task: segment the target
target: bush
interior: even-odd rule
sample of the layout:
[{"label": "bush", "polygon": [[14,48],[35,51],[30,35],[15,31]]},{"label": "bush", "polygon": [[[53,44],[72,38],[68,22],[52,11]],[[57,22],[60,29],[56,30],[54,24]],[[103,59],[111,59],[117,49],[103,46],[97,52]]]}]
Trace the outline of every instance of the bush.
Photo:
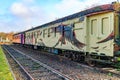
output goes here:
[{"label": "bush", "polygon": [[119,72],[120,70],[120,61],[116,63],[115,62],[114,66]]}]

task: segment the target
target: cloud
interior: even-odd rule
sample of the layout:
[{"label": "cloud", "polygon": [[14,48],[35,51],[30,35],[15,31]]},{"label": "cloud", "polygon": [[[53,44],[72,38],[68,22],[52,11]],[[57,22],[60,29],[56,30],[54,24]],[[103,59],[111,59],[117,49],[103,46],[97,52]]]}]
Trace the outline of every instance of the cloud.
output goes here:
[{"label": "cloud", "polygon": [[[84,10],[91,7],[98,5],[110,3],[114,1],[115,0],[104,0],[106,1],[100,0],[68,0],[70,1],[66,0],[61,0],[58,2],[51,3],[53,2],[47,3],[47,2],[43,4],[42,5],[43,1],[40,3],[42,4],[38,3],[38,0],[19,0],[21,1],[17,1],[12,3],[10,8],[9,9],[9,15],[11,15],[12,19],[9,19],[9,22],[7,18],[2,23],[0,20],[0,26],[1,26],[3,27],[0,27],[0,30],[4,29],[3,25],[4,26],[6,26],[6,28],[12,31],[23,31],[27,29],[29,29],[33,27],[41,25],[54,20],[57,18],[59,18],[70,15],[74,13],[79,12],[82,10]],[[8,31],[7,29],[6,31]]]},{"label": "cloud", "polygon": [[23,18],[24,17],[29,17],[30,15],[29,11],[30,13],[30,11],[28,7],[21,3],[13,3],[13,5],[11,7],[11,12],[15,15]]},{"label": "cloud", "polygon": [[72,13],[76,13],[74,12],[79,11],[85,6],[79,6],[83,4],[78,0],[69,0],[69,3],[68,0],[62,0],[61,2],[55,5],[56,11],[62,15],[60,16],[64,15],[68,15]]},{"label": "cloud", "polygon": [[23,26],[23,29],[25,29],[25,26],[30,26],[31,25],[32,27],[32,15],[33,17],[32,11],[29,6],[28,6],[25,4],[21,2],[16,2],[12,4],[10,8],[11,14],[12,14],[15,19],[16,17],[17,22],[16,20],[16,24],[20,24],[18,25]]},{"label": "cloud", "polygon": [[106,1],[100,0],[68,0],[70,1],[66,0],[62,0],[61,2],[56,4],[55,7],[55,8],[58,14],[59,12],[60,16],[61,16],[65,15],[63,16],[69,15],[74,13],[79,12],[86,9],[90,8],[94,6],[105,4],[107,4],[112,2],[115,0],[104,0]]},{"label": "cloud", "polygon": [[34,0],[22,0],[23,2],[28,3],[34,3],[36,1]]},{"label": "cloud", "polygon": [[23,28],[17,25],[19,24],[17,24],[13,21],[0,21],[0,32],[15,32],[19,31],[17,32],[22,31],[21,29]]},{"label": "cloud", "polygon": [[24,28],[25,30],[30,28],[33,27],[44,24],[45,23],[52,21],[54,18],[54,14],[53,16],[54,12],[53,14],[51,13],[46,12],[48,11],[43,10],[42,6],[32,5],[25,4],[24,2],[17,2],[13,3],[10,9],[12,15],[18,19],[20,21],[15,23],[20,24],[23,26],[24,26]]}]

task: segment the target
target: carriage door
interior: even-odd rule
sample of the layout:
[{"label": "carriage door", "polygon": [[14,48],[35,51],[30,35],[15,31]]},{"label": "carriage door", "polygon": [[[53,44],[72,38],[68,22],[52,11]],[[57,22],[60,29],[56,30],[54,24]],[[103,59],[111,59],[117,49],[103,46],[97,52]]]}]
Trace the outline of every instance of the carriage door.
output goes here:
[{"label": "carriage door", "polygon": [[91,15],[88,19],[88,23],[87,32],[88,36],[87,34],[88,38],[87,36],[88,40],[87,38],[88,46],[88,51],[90,52],[94,52],[94,49],[91,48],[98,48],[98,44],[96,44],[97,39],[98,41],[99,33],[99,26],[100,28],[99,20],[97,16],[92,16],[91,18]]},{"label": "carriage door", "polygon": [[109,37],[109,35],[111,35],[113,31],[114,24],[112,23],[114,23],[113,14],[111,13],[106,13],[104,14],[100,14],[88,17],[88,24],[87,31],[88,37],[87,35],[88,39],[87,40],[88,48],[87,48],[89,52],[104,53],[107,55],[111,55],[112,49],[113,51],[113,47],[112,45],[113,39],[109,39],[113,37]]}]

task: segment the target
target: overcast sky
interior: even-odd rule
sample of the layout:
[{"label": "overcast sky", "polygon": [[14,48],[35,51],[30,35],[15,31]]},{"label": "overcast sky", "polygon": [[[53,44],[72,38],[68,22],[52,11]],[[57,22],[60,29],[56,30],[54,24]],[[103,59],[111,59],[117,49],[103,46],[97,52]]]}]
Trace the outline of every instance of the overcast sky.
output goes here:
[{"label": "overcast sky", "polygon": [[41,25],[48,22],[55,20],[55,19],[63,17],[80,11],[88,8],[94,6],[98,5],[107,4],[118,0],[1,0],[0,3],[0,32],[13,32],[11,31],[18,32],[23,31],[39,25]]}]

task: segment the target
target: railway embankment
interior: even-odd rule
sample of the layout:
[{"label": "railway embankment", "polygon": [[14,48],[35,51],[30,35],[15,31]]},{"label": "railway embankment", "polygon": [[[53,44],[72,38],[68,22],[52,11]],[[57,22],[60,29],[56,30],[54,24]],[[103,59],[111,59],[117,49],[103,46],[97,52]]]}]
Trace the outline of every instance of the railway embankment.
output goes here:
[{"label": "railway embankment", "polygon": [[5,56],[3,51],[0,45],[0,80],[14,80],[13,76],[11,72],[10,67]]}]

